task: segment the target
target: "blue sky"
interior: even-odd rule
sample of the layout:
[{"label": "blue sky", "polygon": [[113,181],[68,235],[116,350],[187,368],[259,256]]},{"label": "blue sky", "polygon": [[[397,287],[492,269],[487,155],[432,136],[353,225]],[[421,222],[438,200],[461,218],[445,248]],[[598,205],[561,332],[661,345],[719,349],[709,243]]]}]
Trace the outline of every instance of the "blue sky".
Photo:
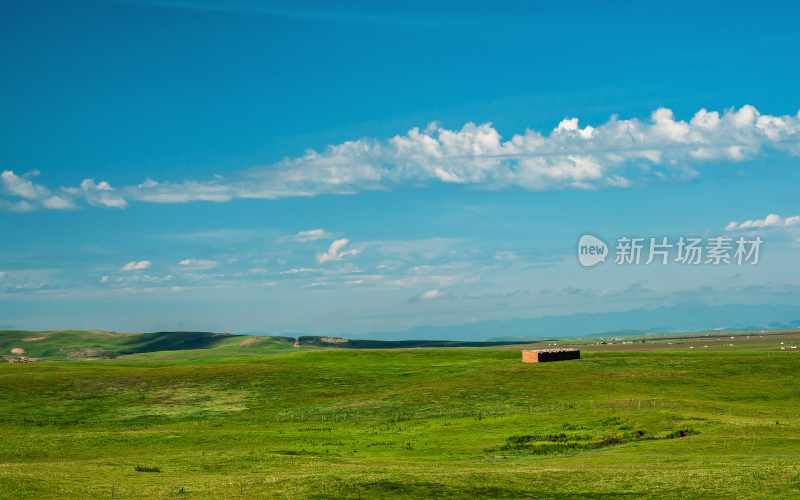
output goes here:
[{"label": "blue sky", "polygon": [[[358,334],[476,321],[639,309],[688,302],[707,304],[781,304],[798,306],[800,231],[798,197],[800,138],[797,8],[796,4],[671,2],[660,6],[629,2],[543,3],[412,2],[401,6],[371,2],[131,1],[6,3],[0,25],[0,62],[6,70],[0,82],[0,169],[3,173],[0,189],[0,326],[32,328],[181,329]],[[763,238],[758,265],[578,266],[576,240],[587,232],[612,245],[619,236]]]}]

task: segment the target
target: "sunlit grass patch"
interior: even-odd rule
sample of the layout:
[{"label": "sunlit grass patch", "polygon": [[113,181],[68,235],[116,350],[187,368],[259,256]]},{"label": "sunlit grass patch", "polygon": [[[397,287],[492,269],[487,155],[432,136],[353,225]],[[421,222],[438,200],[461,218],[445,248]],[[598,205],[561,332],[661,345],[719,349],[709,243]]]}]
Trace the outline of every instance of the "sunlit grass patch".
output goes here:
[{"label": "sunlit grass patch", "polygon": [[142,417],[159,417],[182,418],[195,417],[203,415],[218,415],[243,411],[247,409],[247,401],[248,395],[246,391],[230,389],[226,390],[202,386],[190,387],[184,386],[180,387],[159,389],[145,394],[145,402],[129,405],[119,409],[117,418],[123,420],[130,420]]}]

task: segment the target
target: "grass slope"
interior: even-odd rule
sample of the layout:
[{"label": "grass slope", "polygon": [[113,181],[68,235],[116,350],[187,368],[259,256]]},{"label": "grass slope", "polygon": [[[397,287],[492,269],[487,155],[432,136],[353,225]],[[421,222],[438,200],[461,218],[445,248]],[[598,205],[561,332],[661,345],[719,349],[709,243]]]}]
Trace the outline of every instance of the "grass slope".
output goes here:
[{"label": "grass slope", "polygon": [[[89,363],[66,361],[0,365],[0,498],[290,498],[473,497],[516,498],[589,498],[635,496],[666,498],[800,497],[800,418],[798,414],[800,355],[796,350],[780,350],[778,338],[754,338],[753,342],[733,340],[703,347],[703,343],[661,344],[657,349],[617,352],[606,346],[583,346],[583,360],[534,365],[520,364],[518,348],[460,348],[379,350],[288,348],[244,356],[236,339],[226,339],[207,349],[145,353]],[[170,356],[189,352],[195,359]]]},{"label": "grass slope", "polygon": [[111,358],[136,354],[151,353],[157,357],[194,359],[211,356],[261,354],[273,351],[289,350],[293,339],[282,337],[257,337],[208,332],[160,332],[131,334],[99,331],[44,331],[40,332],[20,331],[0,331],[0,355],[8,356],[14,354],[15,348],[24,350],[23,356],[40,360],[93,359]]}]

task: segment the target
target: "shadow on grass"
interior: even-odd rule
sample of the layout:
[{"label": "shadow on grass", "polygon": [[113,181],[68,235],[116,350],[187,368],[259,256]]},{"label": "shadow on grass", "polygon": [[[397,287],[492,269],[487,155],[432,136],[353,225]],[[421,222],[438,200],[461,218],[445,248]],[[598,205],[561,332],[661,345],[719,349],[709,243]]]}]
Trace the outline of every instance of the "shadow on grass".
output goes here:
[{"label": "shadow on grass", "polygon": [[598,449],[626,444],[633,442],[684,438],[698,433],[690,428],[684,428],[665,433],[653,435],[644,430],[638,430],[630,432],[616,432],[600,436],[584,433],[567,433],[528,435],[517,435],[508,437],[505,444],[497,448],[487,449],[488,452],[505,452],[538,455],[560,454]]},{"label": "shadow on grass", "polygon": [[[360,499],[373,498],[513,498],[553,498],[553,491],[543,489],[539,486],[533,488],[508,486],[497,486],[449,485],[437,482],[423,481],[401,481],[382,479],[383,480],[360,482],[340,481],[328,486],[310,498],[356,498]],[[572,494],[559,494],[557,498],[617,498],[638,496],[632,493],[624,493],[616,494],[584,492]]]},{"label": "shadow on grass", "polygon": [[131,339],[119,351],[120,354],[130,354],[163,351],[169,351],[193,349],[203,349],[212,347],[231,337],[229,334],[208,332],[154,332],[142,334]]}]

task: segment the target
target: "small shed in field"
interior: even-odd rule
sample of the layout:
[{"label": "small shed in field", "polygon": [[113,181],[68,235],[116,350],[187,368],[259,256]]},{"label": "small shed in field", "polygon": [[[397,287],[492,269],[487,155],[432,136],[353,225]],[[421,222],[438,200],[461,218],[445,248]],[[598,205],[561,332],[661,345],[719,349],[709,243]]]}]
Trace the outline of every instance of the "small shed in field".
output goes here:
[{"label": "small shed in field", "polygon": [[580,359],[580,350],[573,348],[558,348],[554,349],[530,350],[522,351],[522,361],[525,363],[535,363],[576,359]]}]

